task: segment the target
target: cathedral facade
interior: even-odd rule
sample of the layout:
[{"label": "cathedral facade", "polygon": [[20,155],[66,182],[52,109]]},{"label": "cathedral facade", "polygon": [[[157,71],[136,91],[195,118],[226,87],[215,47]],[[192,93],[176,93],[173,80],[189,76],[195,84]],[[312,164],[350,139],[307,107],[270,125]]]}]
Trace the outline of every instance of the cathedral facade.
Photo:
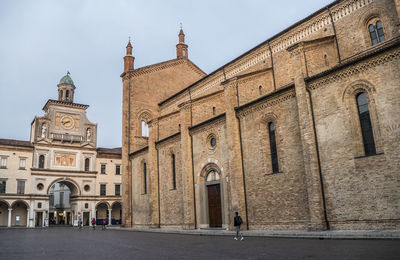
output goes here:
[{"label": "cathedral facade", "polygon": [[246,229],[300,229],[304,230],[349,229],[399,229],[400,223],[400,0],[338,0],[293,25],[207,75],[188,59],[188,47],[181,29],[175,59],[135,69],[131,42],[127,47],[122,76],[123,88],[123,132],[122,141],[123,195],[123,226],[130,227],[197,229],[202,228],[232,228],[234,212],[240,212]]},{"label": "cathedral facade", "polygon": [[97,147],[97,124],[90,122],[85,111],[90,106],[82,104],[74,103],[75,84],[67,73],[60,81],[58,85],[58,100],[47,100],[43,108],[45,115],[34,118],[31,124],[31,135],[29,141],[0,139],[0,226],[20,226],[35,227],[55,224],[76,225],[80,218],[84,225],[89,225],[91,219],[96,218],[99,223],[106,219],[108,225],[121,223],[121,148],[110,149]]}]

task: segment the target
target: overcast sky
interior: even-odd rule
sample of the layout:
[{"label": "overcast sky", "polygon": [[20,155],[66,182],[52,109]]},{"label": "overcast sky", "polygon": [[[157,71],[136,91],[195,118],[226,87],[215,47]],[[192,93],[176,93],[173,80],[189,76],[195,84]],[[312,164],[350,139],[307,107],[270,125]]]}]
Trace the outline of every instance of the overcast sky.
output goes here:
[{"label": "overcast sky", "polygon": [[43,116],[42,108],[48,99],[57,99],[57,83],[69,70],[76,86],[74,102],[91,105],[87,111],[89,120],[98,124],[98,147],[121,147],[121,115],[122,85],[120,75],[123,70],[123,58],[128,39],[131,35],[136,68],[175,58],[180,21],[182,22],[186,42],[189,46],[189,58],[208,74],[270,37],[317,10],[332,2],[332,0],[242,0],[204,0],[200,1],[176,0],[160,1],[146,0],[102,0],[56,0],[41,1],[0,0],[0,7],[0,138],[29,140],[30,124],[35,116]]}]

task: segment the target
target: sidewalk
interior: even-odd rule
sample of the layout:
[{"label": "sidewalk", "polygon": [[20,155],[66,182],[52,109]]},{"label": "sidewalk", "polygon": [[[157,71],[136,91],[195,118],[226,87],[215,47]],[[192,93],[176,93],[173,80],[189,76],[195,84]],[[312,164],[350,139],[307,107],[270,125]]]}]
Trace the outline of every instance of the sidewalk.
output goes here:
[{"label": "sidewalk", "polygon": [[[391,240],[400,240],[400,230],[346,230],[324,231],[313,231],[291,230],[279,231],[281,230],[246,230],[242,232],[244,237],[263,237],[286,238],[311,239],[351,239],[374,240],[378,239]],[[139,232],[170,233],[173,234],[201,235],[208,236],[235,236],[235,231],[216,229],[204,229],[190,230],[168,229],[133,228],[117,227],[113,226],[106,229]]]}]

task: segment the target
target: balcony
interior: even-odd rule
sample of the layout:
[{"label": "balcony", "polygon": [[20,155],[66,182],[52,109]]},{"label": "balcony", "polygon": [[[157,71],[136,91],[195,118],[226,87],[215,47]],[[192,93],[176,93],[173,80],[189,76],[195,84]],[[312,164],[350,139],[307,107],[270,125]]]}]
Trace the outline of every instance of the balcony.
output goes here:
[{"label": "balcony", "polygon": [[63,134],[51,133],[51,139],[56,141],[67,142],[83,142],[83,136],[77,135]]}]

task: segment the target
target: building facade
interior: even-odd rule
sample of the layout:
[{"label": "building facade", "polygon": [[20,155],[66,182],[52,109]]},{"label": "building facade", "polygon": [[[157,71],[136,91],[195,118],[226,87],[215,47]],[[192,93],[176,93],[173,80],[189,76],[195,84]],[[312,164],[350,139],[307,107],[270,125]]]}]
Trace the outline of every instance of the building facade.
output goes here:
[{"label": "building facade", "polygon": [[123,214],[122,221],[124,226],[192,229],[205,228],[232,228],[234,212],[238,211],[247,229],[297,229],[310,230],[341,229],[399,229],[400,217],[400,44],[400,2],[396,0],[338,0],[323,8],[207,75],[190,61],[182,29],[179,34],[176,59],[136,69],[130,41],[124,59],[123,85],[122,186]]},{"label": "building facade", "polygon": [[121,224],[121,148],[110,149],[97,147],[97,125],[88,120],[86,112],[88,105],[74,103],[75,84],[67,73],[60,81],[58,85],[58,100],[49,99],[43,108],[45,114],[40,117],[35,117],[31,124],[31,130],[30,141],[0,139],[0,226],[24,226],[33,227],[48,224],[61,224],[72,225],[76,224],[78,219],[82,219],[83,224],[89,224],[91,219],[95,218],[100,222],[104,219],[110,224]]}]

